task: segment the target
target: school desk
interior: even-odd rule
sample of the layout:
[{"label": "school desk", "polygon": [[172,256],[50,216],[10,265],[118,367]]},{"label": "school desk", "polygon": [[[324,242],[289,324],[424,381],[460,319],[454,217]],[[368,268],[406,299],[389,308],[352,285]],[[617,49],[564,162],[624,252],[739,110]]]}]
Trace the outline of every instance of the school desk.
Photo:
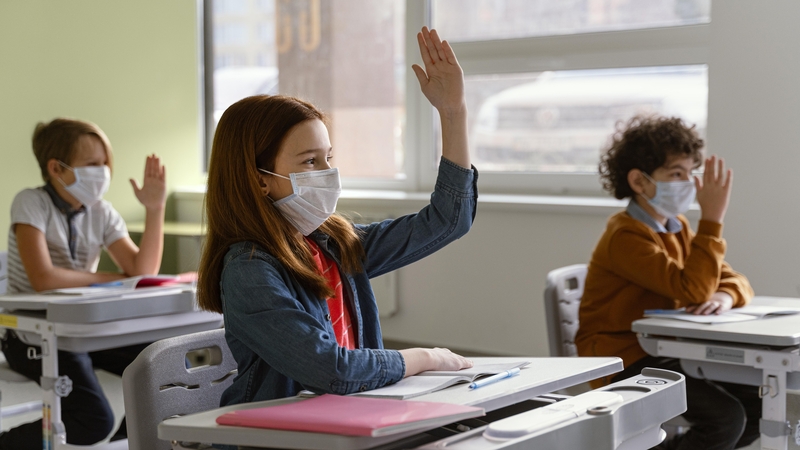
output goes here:
[{"label": "school desk", "polygon": [[[688,375],[699,378],[757,386],[762,399],[763,410],[760,424],[761,438],[761,448],[765,450],[786,450],[789,436],[799,436],[798,432],[786,420],[786,401],[787,389],[800,389],[800,314],[739,322],[714,324],[702,324],[669,319],[647,318],[632,322],[632,330],[638,333],[639,343],[647,353],[654,356],[678,358]],[[752,304],[783,307],[800,307],[800,299],[773,297],[754,297]]]},{"label": "school desk", "polygon": [[61,450],[86,448],[66,444],[66,434],[61,420],[60,397],[67,395],[71,389],[71,381],[65,376],[58,377],[58,362],[56,349],[77,352],[88,352],[150,342],[169,337],[217,328],[222,325],[221,315],[196,310],[193,289],[181,286],[144,288],[129,290],[108,290],[80,295],[48,294],[21,294],[0,296],[0,327],[23,333],[41,347],[41,355],[30,351],[29,357],[41,358],[43,368],[41,382],[43,393],[43,450]]},{"label": "school desk", "polygon": [[[584,394],[545,406],[563,411],[572,408],[580,411],[580,417],[564,420],[549,427],[535,427],[541,421],[531,399],[557,390],[620,371],[622,367],[619,358],[523,358],[532,362],[519,375],[473,390],[466,384],[456,385],[437,392],[404,401],[434,401],[482,407],[488,412],[512,411],[510,417],[448,437],[416,430],[383,437],[362,437],[217,425],[215,418],[230,411],[283,404],[305,400],[295,397],[226,407],[166,420],[158,426],[158,437],[165,440],[213,443],[241,446],[240,448],[344,449],[453,448],[557,448],[613,450],[650,448],[661,440],[663,433],[660,429],[661,423],[685,411],[685,389],[682,375],[667,371],[650,370],[644,374],[588,393],[602,392],[617,394],[618,403],[596,408],[593,414],[587,414],[587,407],[580,400]],[[502,442],[483,438],[483,432],[495,424],[503,433],[520,434]],[[478,364],[516,360],[521,358],[472,358]],[[576,435],[565,439],[565,429],[573,430]],[[565,447],[553,447],[554,442],[564,443]]]}]

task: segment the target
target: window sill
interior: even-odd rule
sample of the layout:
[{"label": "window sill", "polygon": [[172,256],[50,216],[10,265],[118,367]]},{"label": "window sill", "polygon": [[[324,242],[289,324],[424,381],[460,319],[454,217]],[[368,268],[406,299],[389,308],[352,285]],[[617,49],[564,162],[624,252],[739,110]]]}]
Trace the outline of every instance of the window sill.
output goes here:
[{"label": "window sill", "polygon": [[[543,195],[479,194],[478,204],[481,211],[526,212],[545,213],[588,214],[610,215],[627,206],[627,200],[618,200],[606,197]],[[364,209],[394,212],[416,211],[428,204],[431,193],[390,190],[378,190],[344,189],[337,206],[342,210],[355,210]],[[177,202],[202,202],[205,191],[204,187],[177,188],[173,195]]]}]

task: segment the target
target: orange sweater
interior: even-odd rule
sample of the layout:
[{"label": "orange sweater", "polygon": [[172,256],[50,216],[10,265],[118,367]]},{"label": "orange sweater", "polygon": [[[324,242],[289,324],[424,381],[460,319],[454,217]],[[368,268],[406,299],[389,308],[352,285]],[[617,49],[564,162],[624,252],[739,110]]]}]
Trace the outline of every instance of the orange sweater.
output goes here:
[{"label": "orange sweater", "polygon": [[[647,355],[639,345],[635,334],[631,330],[631,322],[643,317],[644,309],[668,309],[703,303],[714,293],[720,291],[730,294],[733,298],[735,307],[746,305],[753,296],[752,288],[744,276],[733,271],[724,260],[726,245],[721,236],[722,224],[700,220],[697,235],[693,234],[685,217],[677,216],[684,226],[678,233],[658,233],[626,212],[620,212],[610,218],[605,232],[596,246],[589,265],[579,316],[580,327],[576,336],[576,345],[580,356],[619,356],[625,367]],[[591,387],[596,388],[609,383],[612,377],[593,381]]]}]

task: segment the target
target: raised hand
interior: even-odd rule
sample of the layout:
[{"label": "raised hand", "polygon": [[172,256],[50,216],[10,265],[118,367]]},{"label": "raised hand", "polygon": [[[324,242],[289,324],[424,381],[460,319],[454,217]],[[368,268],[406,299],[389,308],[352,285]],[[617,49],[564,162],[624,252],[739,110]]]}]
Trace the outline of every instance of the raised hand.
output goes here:
[{"label": "raised hand", "polygon": [[466,107],[463,73],[454,53],[448,42],[440,39],[436,30],[429,31],[426,26],[416,35],[425,69],[416,64],[411,65],[418,79],[423,94],[427,97],[431,104],[441,112],[445,110],[454,110]]},{"label": "raised hand", "polygon": [[695,177],[695,182],[697,190],[697,200],[701,210],[701,219],[722,224],[729,202],[733,177],[733,173],[731,169],[726,170],[724,160],[721,158],[717,159],[716,155],[713,155],[705,160],[705,167],[702,182],[699,177]]},{"label": "raised hand", "polygon": [[166,194],[165,167],[160,164],[160,159],[155,155],[149,155],[146,160],[143,183],[141,189],[135,179],[130,179],[135,195],[140,203],[148,210],[163,210],[166,202]]}]

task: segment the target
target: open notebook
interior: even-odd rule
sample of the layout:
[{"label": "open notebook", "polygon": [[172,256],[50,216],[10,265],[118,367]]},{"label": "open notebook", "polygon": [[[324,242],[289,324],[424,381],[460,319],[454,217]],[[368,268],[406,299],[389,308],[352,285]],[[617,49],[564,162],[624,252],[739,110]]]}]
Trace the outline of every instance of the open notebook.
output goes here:
[{"label": "open notebook", "polygon": [[739,308],[735,308],[718,315],[713,314],[709,315],[695,315],[687,312],[683,309],[667,310],[646,310],[644,316],[655,318],[665,318],[707,324],[713,324],[737,322],[754,320],[772,317],[800,314],[800,307],[795,308],[789,307],[780,307],[757,305],[750,305]]},{"label": "open notebook", "polygon": [[197,280],[197,276],[194,272],[177,275],[147,275],[130,277],[111,282],[94,284],[90,286],[83,287],[63,288],[41,292],[44,294],[63,295],[76,295],[93,294],[105,291],[122,290],[132,290],[138,288],[147,287],[168,286],[187,283],[191,283]]},{"label": "open notebook", "polygon": [[292,403],[258,408],[232,411],[219,416],[215,421],[221,425],[227,425],[284,430],[316,432],[342,435],[379,437],[409,431],[431,429],[461,420],[485,415],[483,408],[445,403],[405,401],[324,394],[320,396]]},{"label": "open notebook", "polygon": [[357,396],[396,399],[407,399],[431,393],[461,383],[469,383],[483,377],[492,375],[516,368],[521,368],[528,365],[529,361],[521,360],[508,363],[490,364],[479,364],[467,369],[456,371],[428,371],[405,378],[394,384],[373,390],[352,395]]}]

